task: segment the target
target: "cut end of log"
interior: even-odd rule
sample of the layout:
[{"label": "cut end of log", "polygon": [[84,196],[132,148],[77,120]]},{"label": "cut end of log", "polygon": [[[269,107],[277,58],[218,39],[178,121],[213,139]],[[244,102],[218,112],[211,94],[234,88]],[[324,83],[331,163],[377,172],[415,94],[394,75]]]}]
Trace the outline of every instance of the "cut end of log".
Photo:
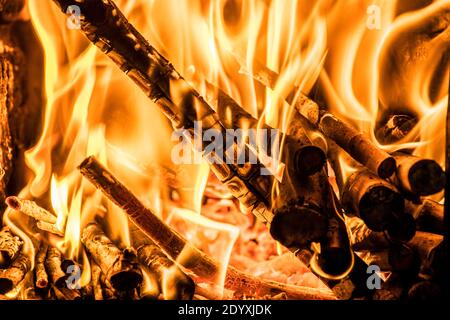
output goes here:
[{"label": "cut end of log", "polygon": [[320,240],[327,232],[328,221],[321,213],[314,209],[304,206],[288,203],[288,204],[274,211],[275,214],[270,227],[270,232],[273,238],[282,244],[287,247],[295,247],[302,248],[312,242]]},{"label": "cut end of log", "polygon": [[389,223],[389,218],[392,212],[404,212],[404,201],[401,195],[391,189],[384,186],[375,186],[362,196],[359,205],[360,213],[361,217],[370,229],[376,231],[385,231]]},{"label": "cut end of log", "polygon": [[389,178],[390,177],[395,173],[396,169],[396,162],[394,158],[393,157],[389,157],[385,159],[379,164],[377,173],[380,178],[385,179]]}]

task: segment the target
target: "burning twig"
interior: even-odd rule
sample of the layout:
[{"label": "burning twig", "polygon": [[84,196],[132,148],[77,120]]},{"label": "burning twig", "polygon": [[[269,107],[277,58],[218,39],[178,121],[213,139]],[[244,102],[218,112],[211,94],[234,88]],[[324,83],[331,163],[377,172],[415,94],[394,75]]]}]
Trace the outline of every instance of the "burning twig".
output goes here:
[{"label": "burning twig", "polygon": [[51,224],[56,224],[57,220],[56,216],[51,213],[47,210],[41,207],[35,202],[31,200],[20,199],[20,198],[13,196],[6,198],[6,204],[12,209],[18,211],[35,219],[41,221]]},{"label": "burning twig", "polygon": [[397,169],[396,174],[392,180],[398,186],[405,191],[418,196],[428,196],[442,191],[445,185],[445,174],[440,165],[433,160],[423,159],[406,154],[398,153],[394,154],[397,164]]},{"label": "burning twig", "polygon": [[417,123],[416,119],[408,115],[393,115],[386,121],[385,125],[378,129],[376,133],[377,139],[383,144],[392,144],[397,142],[405,138],[408,134],[414,127]]},{"label": "burning twig", "polygon": [[414,220],[411,215],[404,213],[404,200],[395,187],[373,174],[367,170],[360,170],[350,176],[347,181],[342,195],[343,203],[347,213],[359,216],[371,230],[378,231],[387,231],[390,237],[399,240],[406,241],[410,239],[414,236],[415,228]]},{"label": "burning twig", "polygon": [[[87,178],[112,201],[126,212],[133,223],[138,227],[160,247],[173,261],[177,261],[185,268],[207,280],[213,280],[218,277],[221,268],[220,264],[187,242],[183,237],[173,230],[162,221],[150,210],[143,205],[135,196],[98,162],[93,158],[89,158],[80,165],[81,173]],[[246,294],[256,296],[273,295],[284,292],[292,299],[332,299],[332,295],[319,290],[304,289],[300,287],[286,285],[270,281],[259,279],[239,271],[229,265],[225,280],[225,287],[236,292],[237,296]],[[189,259],[177,260],[182,252],[190,252]]]},{"label": "burning twig", "polygon": [[48,246],[45,242],[41,242],[39,249],[36,255],[35,264],[35,283],[37,288],[42,289],[47,288],[48,284],[48,276],[47,272],[45,268],[45,261],[47,256]]},{"label": "burning twig", "polygon": [[[395,171],[396,164],[394,158],[379,148],[366,136],[349,125],[338,119],[329,112],[319,111],[319,107],[317,104],[302,93],[297,94],[297,90],[293,90],[291,94],[286,97],[286,101],[292,104],[296,98],[294,106],[296,110],[313,124],[317,126],[326,137],[332,140],[356,160],[382,178],[389,178]],[[252,76],[258,81],[271,88],[274,88],[279,77],[276,73],[264,66],[258,63],[254,66]]]},{"label": "burning twig", "polygon": [[31,262],[28,256],[24,254],[20,254],[14,261],[8,269],[0,269],[0,294],[4,294],[9,292],[14,288],[23,280],[30,269],[31,265]]},{"label": "burning twig", "polygon": [[18,237],[12,234],[12,233],[8,227],[4,227],[0,232],[0,268],[5,268],[9,266],[19,254],[23,244],[23,241]]},{"label": "burning twig", "polygon": [[137,250],[139,260],[155,274],[159,283],[162,284],[162,289],[165,299],[170,300],[192,300],[195,290],[195,282],[188,276],[166,256],[156,244],[146,244],[139,247]]},{"label": "burning twig", "polygon": [[126,249],[122,251],[113,244],[111,240],[107,237],[97,224],[89,224],[83,231],[81,240],[92,257],[101,269],[107,280],[116,291],[129,291],[138,288],[143,279],[141,271],[136,261],[136,256],[134,250]]}]

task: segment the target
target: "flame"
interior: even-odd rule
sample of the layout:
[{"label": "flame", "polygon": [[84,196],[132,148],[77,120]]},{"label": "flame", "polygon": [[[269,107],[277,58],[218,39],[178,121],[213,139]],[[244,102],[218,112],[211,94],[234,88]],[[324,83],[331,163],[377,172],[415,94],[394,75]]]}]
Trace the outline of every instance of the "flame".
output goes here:
[{"label": "flame", "polygon": [[[337,116],[364,132],[379,146],[375,133],[381,117],[385,112],[406,112],[418,118],[418,125],[400,142],[380,147],[390,151],[412,147],[416,155],[433,159],[444,165],[445,120],[443,116],[448,99],[448,81],[442,81],[436,87],[436,76],[443,78],[440,72],[447,67],[438,64],[449,45],[449,26],[438,19],[431,35],[420,36],[421,25],[450,10],[449,0],[434,1],[431,5],[402,15],[398,14],[399,1],[376,0],[348,1],[266,0],[152,0],[116,0],[116,4],[136,27],[208,101],[215,101],[218,87],[232,97],[259,122],[259,128],[264,122],[285,132],[294,111],[292,107],[301,92],[309,94],[317,82],[322,89],[327,107]],[[204,164],[173,166],[170,156],[174,143],[171,139],[172,128],[160,112],[134,84],[76,30],[67,28],[65,18],[50,1],[29,0],[27,6],[31,21],[44,49],[45,101],[42,133],[37,143],[25,153],[25,161],[32,178],[19,195],[48,202],[57,216],[57,228],[64,234],[63,238],[50,236],[49,241],[63,252],[64,256],[83,264],[81,283],[86,286],[90,280],[89,260],[79,238],[85,224],[100,218],[109,237],[122,248],[131,245],[127,216],[82,178],[75,167],[86,157],[92,155],[108,166],[145,204],[174,226],[189,225],[181,229],[189,240],[216,258],[222,264],[222,273],[214,285],[222,290],[225,273],[240,229],[231,224],[215,222],[205,217],[202,203],[210,169]],[[23,219],[8,209],[5,216],[6,223],[25,240],[25,252],[34,258],[33,232]],[[161,173],[163,167],[177,172],[179,201],[169,202],[170,187]],[[391,71],[392,54],[402,49],[412,58],[399,73]],[[268,75],[264,86],[253,78],[261,72],[261,65],[278,73],[275,79]],[[344,177],[355,171],[354,165],[343,153],[339,157]],[[402,38],[412,36],[417,48],[401,47]],[[154,292],[155,288],[145,271],[144,291]],[[281,180],[283,167],[279,164],[274,170]],[[291,105],[284,101],[289,94],[295,97]],[[189,259],[189,252],[184,252],[179,259]],[[249,123],[240,123],[245,132],[249,128]],[[232,119],[234,115],[228,110],[225,118]]]}]

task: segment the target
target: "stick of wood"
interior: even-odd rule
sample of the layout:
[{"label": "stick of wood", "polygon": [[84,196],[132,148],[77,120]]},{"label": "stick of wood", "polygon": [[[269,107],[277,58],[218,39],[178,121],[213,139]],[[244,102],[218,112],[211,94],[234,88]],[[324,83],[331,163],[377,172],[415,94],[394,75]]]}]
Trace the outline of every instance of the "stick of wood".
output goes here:
[{"label": "stick of wood", "polygon": [[100,267],[107,280],[116,291],[129,291],[139,287],[143,279],[141,271],[136,261],[135,253],[130,250],[124,250],[122,251],[114,245],[97,224],[94,223],[87,226],[83,231],[81,239],[82,242],[94,260]]},{"label": "stick of wood", "polygon": [[345,216],[345,222],[347,227],[349,231],[350,240],[353,250],[358,251],[362,251],[383,250],[388,249],[392,243],[387,234],[383,232],[376,232],[370,229],[366,225],[363,220],[355,216]]},{"label": "stick of wood", "polygon": [[62,259],[62,254],[57,248],[53,247],[49,247],[47,251],[47,255],[45,261],[45,268],[50,278],[53,285],[58,288],[62,288],[66,286],[66,282],[67,276],[64,272],[61,267]]},{"label": "stick of wood", "polygon": [[57,224],[53,224],[42,221],[37,221],[36,225],[40,230],[62,237],[64,237],[64,233],[55,225]]},{"label": "stick of wood", "polygon": [[343,205],[347,213],[356,215],[361,218],[370,229],[374,231],[387,231],[391,238],[406,241],[412,238],[415,232],[415,222],[411,215],[404,212],[404,199],[393,185],[381,179],[366,169],[362,169],[354,173],[348,178],[344,187],[342,198]]},{"label": "stick of wood", "polygon": [[35,284],[37,288],[42,289],[47,288],[48,284],[48,276],[47,272],[45,268],[45,262],[47,254],[48,246],[49,245],[42,241],[40,245],[39,249],[36,255],[35,264]]},{"label": "stick of wood", "polygon": [[18,285],[25,277],[31,267],[31,261],[28,256],[24,254],[20,254],[14,261],[8,269],[0,269],[0,294],[6,294]]},{"label": "stick of wood", "polygon": [[[286,101],[291,104],[296,99],[294,106],[298,113],[305,117],[313,124],[317,126],[324,135],[332,140],[356,160],[383,179],[389,177],[395,172],[396,166],[395,159],[375,145],[369,138],[346,123],[338,119],[330,113],[320,110],[319,106],[305,95],[301,93],[297,94],[298,90],[294,88],[290,95],[286,96]],[[256,62],[253,67],[252,75],[256,80],[273,89],[276,85],[279,76],[274,72],[260,63]]]},{"label": "stick of wood", "polygon": [[14,260],[19,254],[23,244],[23,241],[18,237],[12,234],[12,233],[8,227],[4,227],[0,232],[0,268],[7,268]]},{"label": "stick of wood", "polygon": [[436,161],[428,159],[424,159],[399,152],[398,152],[393,155],[397,163],[397,169],[396,173],[391,180],[394,183],[403,190],[417,196],[427,196],[438,193],[444,189],[445,183],[445,174],[440,165]]},{"label": "stick of wood", "polygon": [[[190,244],[183,237],[173,230],[162,221],[150,210],[143,205],[137,198],[95,159],[91,157],[85,160],[79,167],[82,174],[88,179],[112,201],[126,212],[132,222],[167,254],[173,261],[177,261],[184,267],[206,280],[214,281],[221,272],[222,265]],[[331,294],[320,290],[311,290],[300,287],[286,285],[271,281],[260,279],[228,266],[225,281],[225,287],[242,295],[246,294],[250,296],[263,296],[269,294],[274,295],[285,291],[291,299],[333,299]],[[182,252],[190,252],[189,259],[178,260]]]}]

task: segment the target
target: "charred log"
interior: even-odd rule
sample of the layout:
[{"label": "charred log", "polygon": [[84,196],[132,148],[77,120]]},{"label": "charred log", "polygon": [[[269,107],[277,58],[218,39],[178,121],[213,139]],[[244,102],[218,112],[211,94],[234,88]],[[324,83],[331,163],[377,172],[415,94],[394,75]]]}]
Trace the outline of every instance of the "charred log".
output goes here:
[{"label": "charred log", "polygon": [[137,288],[142,281],[142,274],[137,263],[135,253],[131,250],[126,249],[122,251],[114,245],[97,224],[89,224],[83,231],[81,240],[92,257],[101,269],[107,280],[116,291],[128,291]]},{"label": "charred log", "polygon": [[4,227],[0,232],[0,268],[6,268],[11,265],[14,260],[19,254],[23,244],[23,241],[18,237],[12,234],[12,233],[8,227]]},{"label": "charred log", "polygon": [[28,256],[24,255],[25,254],[20,254],[14,261],[9,268],[0,270],[0,294],[4,294],[7,293],[16,287],[25,277],[31,267],[31,262]]}]

